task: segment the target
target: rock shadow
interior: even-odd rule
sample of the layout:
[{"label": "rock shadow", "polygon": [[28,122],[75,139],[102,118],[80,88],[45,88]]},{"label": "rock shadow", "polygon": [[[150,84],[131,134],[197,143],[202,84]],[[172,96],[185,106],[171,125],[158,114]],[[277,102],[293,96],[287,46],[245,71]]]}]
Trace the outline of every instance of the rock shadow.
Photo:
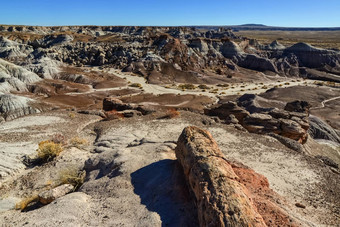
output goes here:
[{"label": "rock shadow", "polygon": [[141,203],[145,205],[148,210],[158,213],[162,221],[162,226],[198,226],[197,210],[187,187],[181,167],[176,160],[167,159],[156,162],[142,168],[136,171],[131,174],[131,181],[134,188],[134,192],[141,197]]}]

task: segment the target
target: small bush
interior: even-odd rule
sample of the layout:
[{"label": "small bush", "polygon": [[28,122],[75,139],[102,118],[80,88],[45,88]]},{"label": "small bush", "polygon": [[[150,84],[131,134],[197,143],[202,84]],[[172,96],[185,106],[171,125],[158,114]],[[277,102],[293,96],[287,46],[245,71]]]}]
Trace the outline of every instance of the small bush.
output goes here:
[{"label": "small bush", "polygon": [[66,168],[64,169],[59,172],[59,176],[58,183],[59,185],[66,184],[70,184],[72,185],[77,189],[83,184],[85,179],[86,173],[85,171],[81,171],[76,167],[72,166],[68,168]]},{"label": "small bush", "polygon": [[87,140],[83,138],[77,137],[75,137],[71,139],[69,143],[70,143],[70,145],[75,147],[80,148],[84,146],[89,144],[88,140]]},{"label": "small bush", "polygon": [[70,114],[69,112],[69,116],[72,120],[73,119],[76,117],[75,113],[71,112]]},{"label": "small bush", "polygon": [[48,162],[52,160],[57,156],[63,151],[62,145],[58,143],[55,143],[49,140],[45,141],[43,141],[39,143],[39,147],[37,150],[37,155],[39,159],[43,162]]},{"label": "small bush", "polygon": [[180,84],[178,87],[183,90],[183,89],[187,89],[192,90],[196,88],[196,86],[192,84]]},{"label": "small bush", "polygon": [[141,90],[142,86],[140,83],[133,83],[129,85],[131,87],[140,88]]},{"label": "small bush", "polygon": [[210,89],[210,87],[204,84],[202,84],[198,86],[200,89]]}]

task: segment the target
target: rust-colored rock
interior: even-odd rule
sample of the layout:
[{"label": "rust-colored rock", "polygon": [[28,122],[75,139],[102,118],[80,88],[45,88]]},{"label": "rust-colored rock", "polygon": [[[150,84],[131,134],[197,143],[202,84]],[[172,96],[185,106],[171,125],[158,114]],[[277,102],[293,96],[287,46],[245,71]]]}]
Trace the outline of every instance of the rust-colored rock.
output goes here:
[{"label": "rust-colored rock", "polygon": [[225,160],[224,156],[209,132],[193,126],[185,128],[179,138],[176,149],[176,155],[183,168],[185,176],[188,181],[188,184],[195,197],[198,210],[198,215],[200,226],[266,226],[265,222],[258,212],[251,199],[248,191],[244,185],[240,183],[238,178],[233,170],[231,165]]}]

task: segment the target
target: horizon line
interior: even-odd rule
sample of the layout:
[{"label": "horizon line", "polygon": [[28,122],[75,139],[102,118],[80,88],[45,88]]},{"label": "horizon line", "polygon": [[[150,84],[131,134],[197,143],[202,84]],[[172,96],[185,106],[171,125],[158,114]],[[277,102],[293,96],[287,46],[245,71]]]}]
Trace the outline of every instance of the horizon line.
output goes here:
[{"label": "horizon line", "polygon": [[80,25],[80,24],[57,25],[42,25],[22,24],[0,24],[0,26],[24,26],[29,27],[27,26],[40,27],[88,27],[92,26],[97,27],[254,27],[265,28],[263,27],[272,28],[340,28],[340,26],[337,27],[329,26],[330,27],[324,26],[278,26],[250,23],[249,24],[231,25],[97,25],[93,24],[93,25],[89,24],[85,25],[85,24]]}]

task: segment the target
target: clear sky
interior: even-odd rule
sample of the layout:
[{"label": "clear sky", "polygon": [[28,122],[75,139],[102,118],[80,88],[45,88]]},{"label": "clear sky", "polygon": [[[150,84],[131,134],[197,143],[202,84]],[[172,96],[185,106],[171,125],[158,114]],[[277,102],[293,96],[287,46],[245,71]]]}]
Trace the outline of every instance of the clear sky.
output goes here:
[{"label": "clear sky", "polygon": [[197,0],[193,1],[181,0],[174,0],[170,1],[162,0],[74,0],[0,0],[0,24],[33,25],[152,25],[167,26],[190,25],[237,25],[251,23],[263,24],[272,26],[313,27],[340,27],[340,0],[287,0],[283,1],[275,0],[240,0],[236,1],[226,0]]}]

